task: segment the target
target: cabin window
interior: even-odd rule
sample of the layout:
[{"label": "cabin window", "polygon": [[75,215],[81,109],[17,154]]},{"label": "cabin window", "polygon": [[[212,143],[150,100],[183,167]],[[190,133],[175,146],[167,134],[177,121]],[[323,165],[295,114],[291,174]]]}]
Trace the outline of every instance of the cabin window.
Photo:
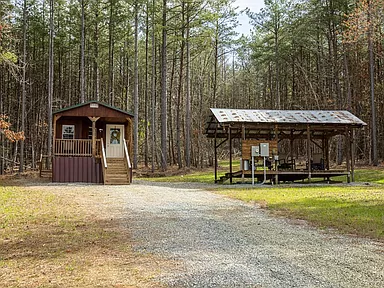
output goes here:
[{"label": "cabin window", "polygon": [[62,139],[74,139],[75,137],[75,126],[73,125],[63,125],[62,128]]}]

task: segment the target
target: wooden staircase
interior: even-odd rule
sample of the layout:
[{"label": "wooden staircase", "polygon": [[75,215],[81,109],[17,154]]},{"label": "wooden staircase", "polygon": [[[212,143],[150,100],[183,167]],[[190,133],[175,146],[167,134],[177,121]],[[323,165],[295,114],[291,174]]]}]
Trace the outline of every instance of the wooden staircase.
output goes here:
[{"label": "wooden staircase", "polygon": [[108,158],[107,161],[107,169],[105,169],[105,176],[104,183],[107,185],[125,185],[130,184],[130,172],[127,168],[127,164],[124,162],[126,162],[124,158]]}]

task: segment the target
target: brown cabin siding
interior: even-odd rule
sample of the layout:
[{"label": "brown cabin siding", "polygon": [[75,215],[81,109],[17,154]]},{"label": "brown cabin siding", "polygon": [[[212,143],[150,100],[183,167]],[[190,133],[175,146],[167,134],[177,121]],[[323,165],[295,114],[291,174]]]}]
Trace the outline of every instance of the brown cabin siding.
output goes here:
[{"label": "brown cabin siding", "polygon": [[100,161],[98,159],[87,157],[54,157],[53,162],[52,181],[62,183],[80,182],[87,183],[103,183],[102,169]]},{"label": "brown cabin siding", "polygon": [[57,122],[56,131],[56,139],[62,139],[62,126],[65,125],[74,125],[75,127],[75,139],[88,139],[88,127],[92,125],[90,120],[87,118],[80,118],[62,117],[64,118],[60,118]]}]

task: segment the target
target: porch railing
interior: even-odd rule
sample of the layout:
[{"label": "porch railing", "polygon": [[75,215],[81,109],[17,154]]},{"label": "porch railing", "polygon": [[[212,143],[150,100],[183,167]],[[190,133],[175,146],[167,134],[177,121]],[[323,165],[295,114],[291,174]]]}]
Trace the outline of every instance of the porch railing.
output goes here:
[{"label": "porch railing", "polygon": [[[55,139],[54,154],[56,156],[93,156],[92,149],[92,140],[86,139]],[[101,157],[101,143],[100,139],[96,139],[96,146],[95,157]]]}]

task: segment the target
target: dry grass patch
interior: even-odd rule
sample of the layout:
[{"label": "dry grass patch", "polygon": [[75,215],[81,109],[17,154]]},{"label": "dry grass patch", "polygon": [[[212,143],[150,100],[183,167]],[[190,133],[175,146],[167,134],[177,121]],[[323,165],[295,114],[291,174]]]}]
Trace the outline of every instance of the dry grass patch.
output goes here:
[{"label": "dry grass patch", "polygon": [[0,186],[0,287],[161,287],[154,280],[162,268],[172,265],[150,255],[144,255],[133,252],[131,248],[130,237],[117,218],[111,217],[107,218],[107,211],[103,211],[100,215],[95,201],[87,201],[85,206],[81,202],[81,198],[77,199],[74,193],[59,195],[52,192],[53,187],[37,188],[26,188],[10,186]]}]

